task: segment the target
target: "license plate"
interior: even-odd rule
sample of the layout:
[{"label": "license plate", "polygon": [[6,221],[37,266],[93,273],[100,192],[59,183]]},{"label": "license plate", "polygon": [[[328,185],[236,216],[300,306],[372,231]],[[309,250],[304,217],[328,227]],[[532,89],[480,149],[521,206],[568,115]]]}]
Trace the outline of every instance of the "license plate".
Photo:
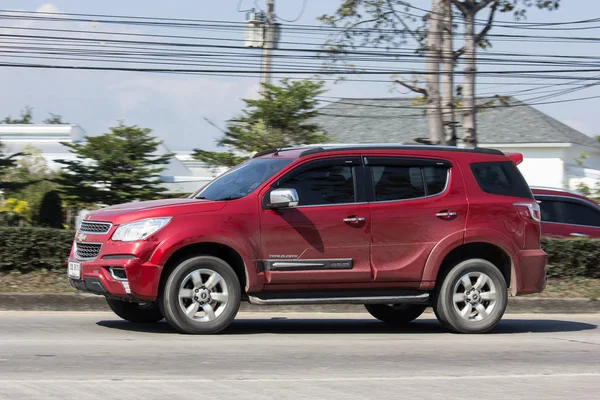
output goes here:
[{"label": "license plate", "polygon": [[81,275],[81,263],[75,262],[68,262],[68,277],[76,279],[80,279]]}]

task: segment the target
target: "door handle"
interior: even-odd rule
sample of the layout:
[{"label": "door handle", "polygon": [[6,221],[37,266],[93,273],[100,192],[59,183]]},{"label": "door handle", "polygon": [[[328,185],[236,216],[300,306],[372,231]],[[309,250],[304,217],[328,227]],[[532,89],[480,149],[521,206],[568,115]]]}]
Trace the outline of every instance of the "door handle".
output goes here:
[{"label": "door handle", "polygon": [[356,223],[363,222],[367,219],[363,217],[348,217],[342,220],[347,223]]},{"label": "door handle", "polygon": [[449,218],[454,217],[458,214],[456,212],[450,211],[444,211],[446,210],[436,213],[436,217],[441,218]]},{"label": "door handle", "polygon": [[574,237],[587,238],[590,236],[586,234],[573,232],[574,233],[570,233],[570,236]]}]

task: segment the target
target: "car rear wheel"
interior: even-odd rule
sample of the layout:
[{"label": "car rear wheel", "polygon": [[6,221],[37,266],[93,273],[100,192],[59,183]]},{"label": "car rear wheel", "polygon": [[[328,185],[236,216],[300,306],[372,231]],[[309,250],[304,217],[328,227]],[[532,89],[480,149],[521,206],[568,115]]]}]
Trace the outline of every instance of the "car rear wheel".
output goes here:
[{"label": "car rear wheel", "polygon": [[199,256],[183,261],[171,272],[166,281],[161,298],[166,320],[176,329],[183,333],[198,334],[206,334],[217,333],[228,327],[235,317],[239,309],[241,301],[241,290],[239,281],[233,269],[223,260],[215,257],[207,256]]},{"label": "car rear wheel", "polygon": [[163,319],[163,316],[160,311],[157,304],[153,302],[143,303],[136,303],[107,298],[106,300],[109,306],[114,313],[123,319],[131,322],[140,323],[150,323],[157,322]]},{"label": "car rear wheel", "polygon": [[377,319],[386,323],[394,325],[405,325],[418,318],[425,310],[427,306],[423,305],[405,304],[395,304],[390,305],[386,304],[368,304],[364,306],[370,314]]},{"label": "car rear wheel", "polygon": [[486,333],[495,327],[501,319],[506,309],[508,298],[506,281],[499,269],[489,261],[481,259],[469,259],[454,266],[446,276],[439,290],[435,307],[436,315],[444,327],[454,332],[463,333]]}]

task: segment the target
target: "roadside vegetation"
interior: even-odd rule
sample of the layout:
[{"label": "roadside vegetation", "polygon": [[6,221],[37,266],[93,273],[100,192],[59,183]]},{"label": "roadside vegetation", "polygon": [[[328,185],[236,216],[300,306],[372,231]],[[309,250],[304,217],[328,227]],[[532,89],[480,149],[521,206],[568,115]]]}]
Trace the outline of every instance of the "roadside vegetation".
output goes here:
[{"label": "roadside vegetation", "polygon": [[[67,283],[65,263],[73,241],[74,231],[61,229],[26,227],[0,227],[0,292],[20,292],[63,293],[76,291]],[[544,292],[534,296],[561,298],[573,297],[600,298],[600,240],[574,239],[554,239],[542,238],[542,247],[549,254],[548,271],[548,285]]]}]

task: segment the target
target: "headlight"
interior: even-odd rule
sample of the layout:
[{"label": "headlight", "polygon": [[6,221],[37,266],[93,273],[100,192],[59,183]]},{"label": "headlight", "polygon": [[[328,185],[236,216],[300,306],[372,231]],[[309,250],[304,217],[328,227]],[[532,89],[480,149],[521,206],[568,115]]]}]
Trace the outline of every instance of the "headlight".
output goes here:
[{"label": "headlight", "polygon": [[171,217],[166,217],[164,218],[155,218],[142,220],[119,226],[112,236],[112,241],[134,241],[141,240],[163,228],[171,219]]}]

